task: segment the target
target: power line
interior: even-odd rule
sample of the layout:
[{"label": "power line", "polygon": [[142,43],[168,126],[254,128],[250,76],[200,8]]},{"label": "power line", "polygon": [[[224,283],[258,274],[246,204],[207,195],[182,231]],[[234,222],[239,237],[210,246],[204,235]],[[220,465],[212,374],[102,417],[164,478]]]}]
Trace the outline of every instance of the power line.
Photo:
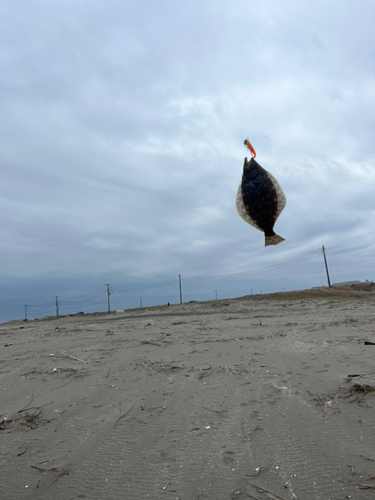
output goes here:
[{"label": "power line", "polygon": [[[50,304],[50,302],[47,303],[46,301],[45,303],[34,305],[28,305],[28,307],[32,308],[39,307],[43,307],[45,306],[50,307],[51,302]],[[54,304],[54,303],[55,302],[51,303]]]},{"label": "power line", "polygon": [[86,294],[79,296],[73,297],[72,300],[81,299],[87,297],[88,297],[95,294],[100,294],[98,295],[105,293],[104,286],[106,285],[103,285],[103,286],[87,294]]},{"label": "power line", "polygon": [[204,280],[221,279],[232,279],[236,277],[246,277],[252,275],[261,274],[272,271],[278,269],[282,269],[288,267],[311,260],[323,254],[321,250],[317,250],[304,256],[298,257],[291,259],[286,260],[282,262],[273,264],[259,269],[250,271],[246,271],[239,273],[235,273],[224,275],[212,275],[190,276],[184,277],[185,280],[194,281]]},{"label": "power line", "polygon": [[[315,258],[322,255],[322,249],[316,249],[303,255],[266,265],[261,268],[241,272],[218,275],[193,275],[182,278],[181,274],[178,275],[178,286],[175,277],[174,279],[148,285],[130,287],[120,286],[113,286],[108,283],[96,289],[89,293],[74,297],[55,296],[56,300],[53,302],[47,302],[40,304],[25,306],[25,314],[27,317],[27,308],[31,309],[34,315],[41,313],[56,307],[56,317],[60,314],[59,306],[65,308],[79,308],[96,306],[100,304],[104,305],[105,295],[107,300],[108,312],[111,310],[110,297],[114,292],[120,295],[127,294],[126,298],[121,299],[116,296],[115,303],[135,303],[137,300],[144,308],[144,300],[154,303],[179,301],[182,304],[182,279],[186,284],[186,293],[184,293],[184,298],[203,297],[208,297],[210,296],[218,298],[218,291],[221,298],[227,294],[236,294],[242,291],[245,295],[253,292],[258,293],[253,284],[253,289],[248,288],[244,289],[231,290],[219,289],[216,283],[211,285],[216,290],[202,290],[198,287],[206,287],[198,282],[204,281],[208,283],[215,281],[226,280],[236,280],[249,278],[251,276],[258,275],[302,264]],[[176,285],[174,291],[167,295],[159,296],[157,291],[154,296],[144,296],[143,293],[155,291],[172,285]],[[189,290],[188,284],[196,282],[196,286],[193,285],[194,290]],[[263,288],[261,292],[271,290]],[[272,291],[278,291],[273,288]],[[133,296],[139,294],[136,298]]]},{"label": "power line", "polygon": [[336,269],[340,275],[343,280],[344,280],[344,279],[340,271],[336,265],[330,253],[326,250],[327,258],[329,255],[329,260],[332,261]]},{"label": "power line", "polygon": [[116,293],[137,293],[145,291],[150,291],[155,289],[159,289],[175,283],[175,280],[169,280],[169,281],[154,285],[149,285],[132,289],[130,289],[132,290],[119,288],[115,286],[113,288]]},{"label": "power line", "polygon": [[59,303],[67,306],[86,305],[90,305],[95,303],[104,302],[105,299],[103,295],[103,298],[98,302],[99,297],[93,297],[92,300],[82,301],[68,301],[60,300]]},{"label": "power line", "polygon": [[106,293],[104,289],[103,290],[101,294],[94,294],[88,298],[84,300],[82,299],[70,298],[63,300],[65,299],[60,300],[60,303],[63,303],[67,305],[74,305],[78,303],[79,304],[91,303],[92,301],[105,296]]},{"label": "power line", "polygon": [[101,299],[103,300],[97,300],[97,301],[82,303],[84,302],[71,304],[67,303],[59,302],[60,305],[69,306],[71,307],[72,305],[76,307],[77,309],[79,308],[83,308],[80,306],[89,306],[102,304],[102,306],[105,302],[105,299]]},{"label": "power line", "polygon": [[[33,313],[38,312],[42,312],[49,309],[55,305],[55,302],[52,302],[50,303],[45,307],[41,309],[37,309],[37,311],[33,311]],[[28,305],[28,308],[32,308],[34,309],[36,307],[38,306],[32,305]],[[46,305],[46,304],[47,303],[43,304]]]}]

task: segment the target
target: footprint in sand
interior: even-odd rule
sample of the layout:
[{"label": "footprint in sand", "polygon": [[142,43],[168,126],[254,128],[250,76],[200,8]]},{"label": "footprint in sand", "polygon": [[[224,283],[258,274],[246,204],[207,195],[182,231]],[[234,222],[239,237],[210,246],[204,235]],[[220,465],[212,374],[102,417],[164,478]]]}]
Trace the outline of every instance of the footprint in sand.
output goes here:
[{"label": "footprint in sand", "polygon": [[233,465],[234,461],[235,461],[234,457],[234,453],[230,451],[227,451],[223,453],[223,456],[222,461],[224,465],[229,466]]}]

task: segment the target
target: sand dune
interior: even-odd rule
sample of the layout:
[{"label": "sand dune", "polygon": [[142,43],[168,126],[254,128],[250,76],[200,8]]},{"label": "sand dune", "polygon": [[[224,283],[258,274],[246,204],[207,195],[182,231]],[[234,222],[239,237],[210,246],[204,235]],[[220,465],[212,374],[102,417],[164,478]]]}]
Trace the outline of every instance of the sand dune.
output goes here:
[{"label": "sand dune", "polygon": [[373,499],[375,487],[375,396],[371,388],[375,386],[374,345],[365,345],[365,341],[375,342],[375,302],[372,293],[328,290],[166,307],[126,312],[122,314],[58,318],[50,321],[16,322],[0,325],[1,360],[0,440],[2,456],[0,498],[5,500],[22,499],[151,499],[156,500],[298,499],[303,500]]}]

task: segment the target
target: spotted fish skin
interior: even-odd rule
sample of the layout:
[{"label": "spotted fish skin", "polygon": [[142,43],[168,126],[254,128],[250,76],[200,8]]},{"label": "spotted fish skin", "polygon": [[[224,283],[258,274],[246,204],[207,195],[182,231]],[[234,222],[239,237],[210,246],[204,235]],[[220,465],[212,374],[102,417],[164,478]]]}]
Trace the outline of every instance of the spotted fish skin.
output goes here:
[{"label": "spotted fish skin", "polygon": [[281,188],[275,178],[258,164],[253,157],[249,162],[245,157],[242,180],[238,190],[236,204],[237,210],[240,216],[247,222],[261,231],[265,233],[265,246],[276,245],[285,240],[274,232],[273,227],[279,215],[286,204],[286,198]]}]

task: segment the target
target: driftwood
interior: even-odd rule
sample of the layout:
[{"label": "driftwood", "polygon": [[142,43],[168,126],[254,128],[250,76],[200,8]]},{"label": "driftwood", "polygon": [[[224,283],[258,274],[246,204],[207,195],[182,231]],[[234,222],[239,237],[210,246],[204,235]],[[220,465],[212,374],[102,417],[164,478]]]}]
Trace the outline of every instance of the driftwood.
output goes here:
[{"label": "driftwood", "polygon": [[88,364],[88,361],[85,361],[70,355],[65,354],[65,352],[61,353],[58,353],[61,355],[70,359],[82,362]]}]

